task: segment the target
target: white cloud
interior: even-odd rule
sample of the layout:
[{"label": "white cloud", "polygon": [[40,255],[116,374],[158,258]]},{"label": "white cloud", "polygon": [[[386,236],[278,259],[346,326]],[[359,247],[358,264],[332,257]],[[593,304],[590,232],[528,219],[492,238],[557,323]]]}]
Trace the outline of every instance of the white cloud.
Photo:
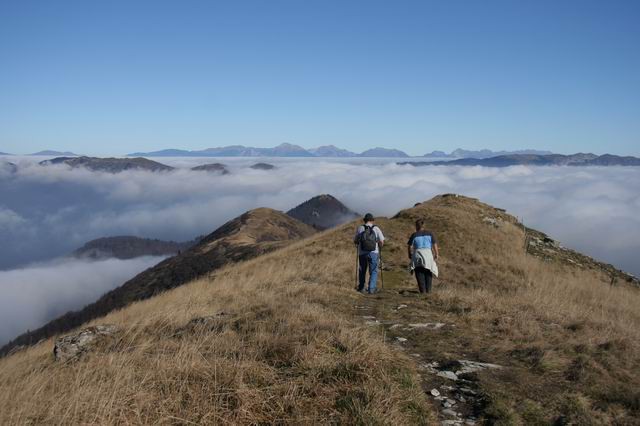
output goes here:
[{"label": "white cloud", "polygon": [[155,257],[144,257],[130,260],[121,260],[113,259],[97,261],[88,261],[73,259],[61,259],[43,264],[29,266],[24,268],[0,272],[0,346],[28,329],[34,329],[70,310],[76,310],[94,301],[104,293],[120,285],[138,273],[158,263],[163,258]]},{"label": "white cloud", "polygon": [[28,222],[24,218],[17,213],[10,209],[0,206],[0,230],[15,230],[15,228],[26,224]]},{"label": "white cloud", "polygon": [[[454,192],[476,197],[484,201],[507,209],[530,225],[548,233],[570,246],[640,274],[635,261],[640,247],[640,193],[640,168],[525,167],[494,168],[433,166],[416,168],[377,160],[350,159],[335,161],[320,159],[259,159],[278,165],[277,169],[270,171],[253,170],[247,167],[257,159],[230,159],[191,158],[159,160],[184,169],[169,173],[125,172],[116,175],[55,167],[42,167],[21,162],[19,172],[11,178],[0,179],[1,204],[29,223],[27,236],[0,230],[0,238],[20,240],[15,249],[9,244],[1,247],[0,268],[65,254],[90,239],[109,235],[128,234],[165,239],[186,240],[210,232],[228,220],[249,209],[262,206],[286,210],[317,194],[330,192],[358,212],[370,211],[378,215],[392,215],[402,209],[441,193]],[[190,171],[186,168],[207,162],[224,162],[233,173],[224,176]]]}]

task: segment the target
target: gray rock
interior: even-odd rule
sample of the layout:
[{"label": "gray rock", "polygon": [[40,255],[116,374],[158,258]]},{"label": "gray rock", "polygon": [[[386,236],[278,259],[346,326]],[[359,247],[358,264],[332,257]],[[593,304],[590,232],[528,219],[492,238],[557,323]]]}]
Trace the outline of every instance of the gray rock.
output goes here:
[{"label": "gray rock", "polygon": [[458,417],[458,415],[454,410],[447,408],[449,409],[442,410],[442,414],[446,416],[454,417]]},{"label": "gray rock", "polygon": [[441,371],[437,373],[437,376],[445,378],[450,380],[457,381],[458,379],[457,374],[451,371]]},{"label": "gray rock", "polygon": [[412,324],[408,324],[409,327],[415,329],[431,329],[435,330],[443,327],[446,325],[443,323],[414,323]]},{"label": "gray rock", "polygon": [[476,395],[476,392],[469,388],[465,387],[462,387],[458,390],[464,394],[469,395]]},{"label": "gray rock", "polygon": [[430,392],[432,396],[436,397],[440,396],[440,392],[436,389],[435,388],[430,391]]},{"label": "gray rock", "polygon": [[464,374],[471,373],[487,369],[499,369],[503,368],[502,366],[495,364],[478,362],[465,360],[461,360],[457,361],[463,366],[455,372],[456,375],[460,375]]},{"label": "gray rock", "polygon": [[401,343],[403,343],[407,341],[407,339],[403,337],[396,337],[396,340]]},{"label": "gray rock", "polygon": [[89,350],[92,345],[96,343],[99,339],[113,335],[118,331],[118,327],[114,325],[108,324],[106,325],[99,325],[90,327],[82,330],[76,334],[64,336],[56,340],[53,353],[56,360],[63,362],[73,359],[79,356],[83,353]]},{"label": "gray rock", "polygon": [[500,226],[499,220],[495,218],[489,217],[484,217],[483,220],[483,222],[488,224],[497,228]]}]

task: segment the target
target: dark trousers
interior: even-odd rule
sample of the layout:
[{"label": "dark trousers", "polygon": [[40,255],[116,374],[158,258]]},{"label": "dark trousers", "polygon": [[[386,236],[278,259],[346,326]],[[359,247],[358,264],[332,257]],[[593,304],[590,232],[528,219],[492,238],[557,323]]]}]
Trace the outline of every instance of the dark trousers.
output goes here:
[{"label": "dark trousers", "polygon": [[432,285],[432,273],[430,270],[423,268],[416,268],[414,271],[420,293],[430,293]]}]

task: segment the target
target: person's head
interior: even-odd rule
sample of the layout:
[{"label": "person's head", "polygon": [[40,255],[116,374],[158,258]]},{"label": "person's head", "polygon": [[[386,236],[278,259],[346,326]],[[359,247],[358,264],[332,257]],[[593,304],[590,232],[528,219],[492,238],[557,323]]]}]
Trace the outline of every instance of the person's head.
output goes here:
[{"label": "person's head", "polygon": [[370,213],[366,213],[363,219],[364,223],[372,222],[376,221],[375,220],[374,216]]},{"label": "person's head", "polygon": [[424,220],[422,219],[417,219],[415,223],[416,232],[417,231],[419,231],[423,229],[424,225]]}]

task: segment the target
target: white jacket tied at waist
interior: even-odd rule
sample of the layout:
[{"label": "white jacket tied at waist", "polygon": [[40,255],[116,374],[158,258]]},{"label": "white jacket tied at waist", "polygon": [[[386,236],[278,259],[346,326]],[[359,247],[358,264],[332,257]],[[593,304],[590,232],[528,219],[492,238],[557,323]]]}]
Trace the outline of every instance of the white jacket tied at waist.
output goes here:
[{"label": "white jacket tied at waist", "polygon": [[425,249],[420,249],[414,250],[412,258],[411,267],[412,271],[418,268],[424,268],[430,270],[434,276],[438,277],[438,268],[436,263],[431,249]]}]

